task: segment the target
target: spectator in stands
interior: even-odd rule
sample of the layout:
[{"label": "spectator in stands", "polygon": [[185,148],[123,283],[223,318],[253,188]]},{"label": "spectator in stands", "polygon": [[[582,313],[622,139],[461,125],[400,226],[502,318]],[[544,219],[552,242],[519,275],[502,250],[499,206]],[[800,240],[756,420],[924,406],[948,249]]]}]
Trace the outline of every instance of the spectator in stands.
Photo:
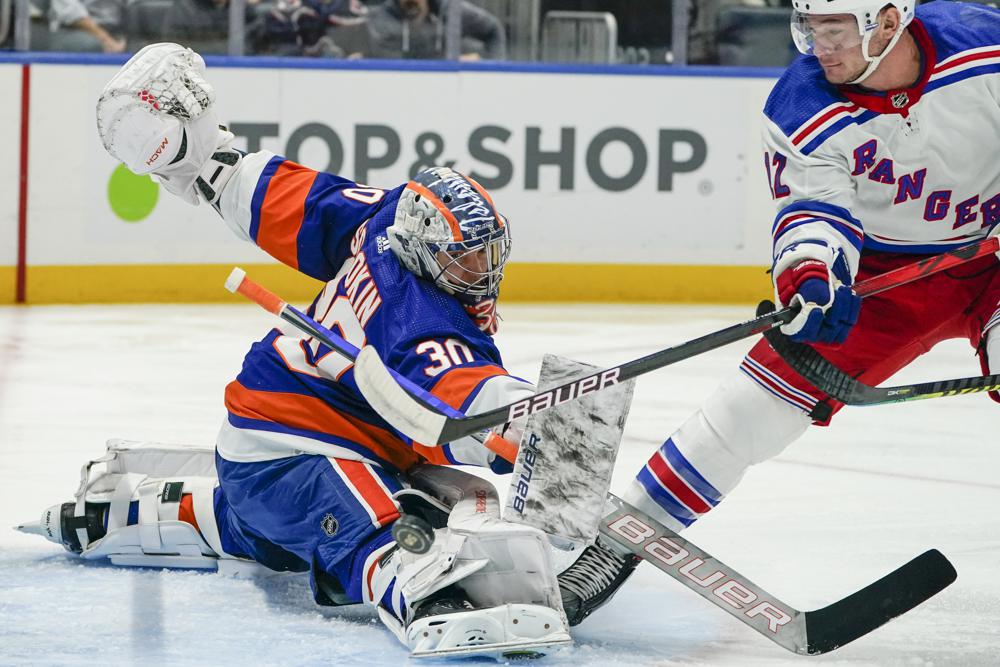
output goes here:
[{"label": "spectator in stands", "polygon": [[[506,35],[502,23],[492,14],[464,0],[387,0],[371,10],[368,22],[371,52],[370,56],[380,58],[438,59],[447,57],[447,17],[452,13],[461,23],[461,59],[470,60],[482,58],[500,61],[506,57]],[[460,3],[458,7],[452,6],[452,2]]]},{"label": "spectator in stands", "polygon": [[335,42],[327,30],[332,27],[346,27],[357,26],[364,22],[367,16],[367,8],[356,0],[280,0],[260,16],[252,31],[255,52],[286,56],[331,57],[355,57],[361,54],[347,54]]},{"label": "spectator in stands", "polygon": [[720,37],[718,26],[719,13],[722,8],[729,5],[752,6],[764,7],[770,4],[777,4],[777,0],[773,0],[769,4],[768,0],[700,0],[691,4],[688,52],[688,62],[692,64],[719,64],[718,48]]},{"label": "spectator in stands", "polygon": [[53,50],[116,53],[124,52],[127,45],[122,30],[126,0],[52,0],[49,13],[53,33],[48,41],[48,47]]},{"label": "spectator in stands", "polygon": [[[216,53],[226,53],[229,15],[228,0],[174,0],[165,19],[165,34],[167,38],[192,46],[201,52]],[[257,0],[247,1],[248,11]]]}]

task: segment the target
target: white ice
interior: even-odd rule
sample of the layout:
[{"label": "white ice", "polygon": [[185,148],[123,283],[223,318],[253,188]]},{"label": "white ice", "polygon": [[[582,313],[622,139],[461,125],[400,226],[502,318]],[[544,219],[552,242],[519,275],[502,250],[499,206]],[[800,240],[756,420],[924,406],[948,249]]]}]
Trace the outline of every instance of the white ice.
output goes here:
[{"label": "white ice", "polygon": [[[107,437],[210,444],[223,415],[222,388],[238,372],[243,352],[273,324],[269,315],[251,306],[0,307],[0,665],[400,665],[406,652],[363,608],[328,610],[314,607],[302,576],[281,576],[261,582],[193,572],[138,571],[83,563],[42,538],[13,532],[12,525],[37,518],[45,507],[71,499],[82,463],[102,453]],[[812,661],[828,665],[1000,665],[1000,445],[1000,408],[982,394],[843,411],[829,429],[813,429],[779,457],[752,469],[734,493],[685,536],[800,610],[820,607],[849,594],[930,547],[940,548],[958,567],[959,580],[932,600],[858,641],[822,658],[803,658],[785,652],[648,565],[643,565],[613,601],[576,629],[576,646],[534,664],[567,666],[796,665]],[[596,364],[615,364],[750,318],[750,307],[507,306],[499,342],[511,370],[534,379],[542,351],[552,351]],[[738,362],[748,342],[706,354],[640,378],[612,489],[621,490],[651,452]],[[939,346],[895,379],[901,382],[973,375],[980,370],[968,344],[957,341]]]}]

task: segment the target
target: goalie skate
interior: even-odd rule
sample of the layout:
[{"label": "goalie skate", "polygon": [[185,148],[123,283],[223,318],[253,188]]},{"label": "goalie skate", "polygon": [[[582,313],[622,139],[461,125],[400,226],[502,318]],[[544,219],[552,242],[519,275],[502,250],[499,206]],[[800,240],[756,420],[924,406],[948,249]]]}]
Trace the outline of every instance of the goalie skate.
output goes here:
[{"label": "goalie skate", "polygon": [[510,604],[484,609],[475,609],[458,588],[453,589],[425,602],[415,612],[413,620],[405,627],[405,642],[410,648],[412,658],[471,657],[489,657],[499,660],[541,657],[546,652],[558,647],[571,644],[571,639],[557,610],[539,605],[525,604]]},{"label": "goalie skate", "polygon": [[607,602],[630,576],[642,558],[630,553],[621,554],[598,538],[596,543],[588,547],[574,563],[558,575],[563,607],[570,626],[577,625],[598,608]]}]

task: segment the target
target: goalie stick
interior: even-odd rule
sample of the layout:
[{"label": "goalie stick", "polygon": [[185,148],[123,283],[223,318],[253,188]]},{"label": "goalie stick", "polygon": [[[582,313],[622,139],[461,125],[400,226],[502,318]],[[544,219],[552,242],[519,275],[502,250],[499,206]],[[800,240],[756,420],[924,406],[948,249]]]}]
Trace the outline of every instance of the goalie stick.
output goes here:
[{"label": "goalie stick", "polygon": [[[811,346],[794,342],[775,328],[763,334],[771,346],[791,368],[821,391],[840,402],[852,406],[868,406],[911,401],[965,394],[1000,390],[1000,374],[935,381],[886,387],[876,387],[865,384],[835,366]],[[773,310],[773,303],[764,300],[758,307],[758,313]]]},{"label": "goalie stick", "polygon": [[[653,353],[566,383],[517,402],[476,415],[466,415],[452,408],[385,365],[371,345],[359,349],[247,277],[244,271],[236,268],[226,282],[227,289],[247,297],[355,363],[354,378],[366,400],[394,428],[416,441],[426,445],[439,445],[492,428],[578,398],[674,363],[772,329],[791,320],[797,312],[791,308],[784,308]],[[996,252],[1000,249],[1000,239],[992,237],[939,255],[932,256],[858,283],[854,290],[861,297],[872,295]]]},{"label": "goalie stick", "polygon": [[[599,523],[599,530],[604,537],[646,561],[781,647],[801,655],[817,655],[829,652],[865,635],[926,601],[956,580],[958,574],[946,557],[937,550],[928,550],[880,579],[836,602],[811,612],[798,610],[755,584],[737,571],[613,494],[608,494],[605,512]],[[401,547],[419,554],[428,550],[435,536],[430,526],[416,517],[405,515],[396,524],[403,524],[398,539]],[[475,435],[485,446],[512,463],[517,450],[514,444],[492,433],[487,436]]]}]

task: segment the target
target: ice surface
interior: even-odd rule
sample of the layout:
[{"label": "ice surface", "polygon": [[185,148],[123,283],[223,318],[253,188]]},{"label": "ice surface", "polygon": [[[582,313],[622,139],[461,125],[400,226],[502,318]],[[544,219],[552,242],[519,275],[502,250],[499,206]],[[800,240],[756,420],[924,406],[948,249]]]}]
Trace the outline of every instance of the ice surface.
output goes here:
[{"label": "ice surface", "polygon": [[[52,543],[10,529],[21,521],[36,520],[45,507],[71,499],[82,463],[103,452],[107,437],[210,444],[223,417],[222,388],[237,374],[244,351],[274,323],[270,316],[252,306],[88,306],[0,308],[0,665],[399,665],[407,660],[405,651],[362,607],[331,610],[314,607],[302,576],[280,576],[258,581],[189,572],[140,571],[81,563]],[[958,567],[959,581],[931,601],[868,636],[821,659],[790,655],[645,564],[614,600],[576,629],[577,646],[533,664],[613,667],[631,665],[862,665],[1000,665],[1000,408],[981,395],[842,411],[830,429],[813,429],[783,455],[750,471],[736,492],[685,535],[791,605],[804,609],[823,606],[874,580],[929,547],[939,547]],[[751,317],[750,307],[508,306],[498,341],[513,372],[534,379],[544,350],[596,364],[613,365]],[[621,490],[649,454],[739,360],[748,342],[700,356],[639,379],[612,490]],[[896,378],[900,382],[975,375],[979,366],[967,344],[957,341],[940,346]]]}]

